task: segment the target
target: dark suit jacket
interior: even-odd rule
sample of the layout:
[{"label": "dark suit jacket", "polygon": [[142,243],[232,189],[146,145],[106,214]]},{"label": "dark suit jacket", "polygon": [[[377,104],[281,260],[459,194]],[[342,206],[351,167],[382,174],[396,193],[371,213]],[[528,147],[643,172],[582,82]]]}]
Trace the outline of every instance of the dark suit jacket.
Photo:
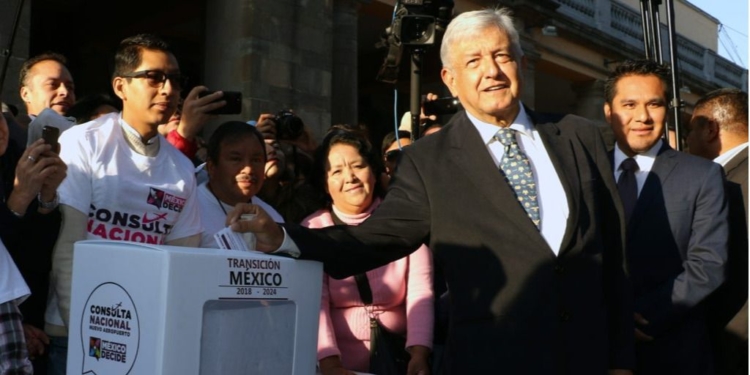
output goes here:
[{"label": "dark suit jacket", "polygon": [[748,171],[748,152],[747,148],[727,162],[724,168],[727,175],[727,196],[729,207],[730,240],[725,282],[707,301],[709,312],[717,374],[748,374],[748,236],[747,215]]},{"label": "dark suit jacket", "polygon": [[287,224],[287,231],[302,250],[301,258],[324,261],[326,273],[334,277],[344,277],[386,264],[411,252],[421,243],[429,243],[436,267],[442,268],[450,293],[450,323],[445,352],[445,368],[449,374],[507,373],[512,374],[604,374],[607,368],[630,368],[633,364],[633,332],[631,292],[624,273],[622,212],[604,144],[595,124],[576,116],[550,118],[529,112],[549,154],[566,193],[570,212],[559,256],[555,255],[517,201],[511,189],[498,170],[477,131],[464,113],[460,112],[439,132],[424,138],[406,148],[385,200],[366,222],[358,226],[334,227],[316,231]]},{"label": "dark suit jacket", "polygon": [[726,173],[727,180],[738,185],[739,185],[741,194],[743,201],[745,214],[747,215],[748,209],[748,150],[746,147],[745,149],[732,158],[726,165],[724,169]]},{"label": "dark suit jacket", "polygon": [[664,143],[640,193],[627,230],[627,256],[635,298],[635,311],[642,314],[649,324],[640,329],[655,338],[654,342],[637,344],[638,374],[709,374],[711,361],[704,310],[700,303],[723,282],[728,240],[727,205],[724,192],[724,175],[720,166],[708,160],[673,150]]}]

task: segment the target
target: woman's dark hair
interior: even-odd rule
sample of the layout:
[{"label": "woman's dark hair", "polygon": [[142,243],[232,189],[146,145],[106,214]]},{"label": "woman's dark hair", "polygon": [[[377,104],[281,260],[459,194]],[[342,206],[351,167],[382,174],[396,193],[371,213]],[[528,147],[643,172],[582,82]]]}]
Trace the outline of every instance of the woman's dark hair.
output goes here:
[{"label": "woman's dark hair", "polygon": [[221,145],[225,140],[236,141],[246,136],[251,135],[255,137],[261,146],[264,157],[264,163],[266,160],[265,143],[262,134],[253,126],[241,121],[227,121],[229,122],[222,123],[212,134],[206,146],[207,155],[207,159],[214,163],[218,163],[221,150]]},{"label": "woman's dark hair", "polygon": [[366,161],[376,179],[374,186],[374,196],[382,198],[385,194],[383,187],[377,181],[377,177],[383,172],[383,167],[377,154],[374,150],[370,142],[355,128],[350,129],[345,126],[337,125],[330,129],[315,152],[312,171],[310,178],[311,185],[325,198],[326,202],[330,205],[331,201],[330,195],[326,193],[328,156],[331,148],[335,145],[342,144],[349,145],[355,148]]},{"label": "woman's dark hair", "polygon": [[392,131],[384,136],[381,146],[381,154],[385,154],[386,151],[391,145],[394,142],[398,139],[410,139],[411,135],[410,131],[402,130],[398,130],[398,138],[396,137],[396,133]]}]

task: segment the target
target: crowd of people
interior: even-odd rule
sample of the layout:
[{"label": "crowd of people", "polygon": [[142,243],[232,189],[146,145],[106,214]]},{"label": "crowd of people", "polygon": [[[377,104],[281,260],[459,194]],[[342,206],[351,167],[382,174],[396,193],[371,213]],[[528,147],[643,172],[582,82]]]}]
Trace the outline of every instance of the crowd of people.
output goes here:
[{"label": "crowd of people", "polygon": [[[200,84],[188,91],[177,59],[166,42],[152,34],[138,34],[121,41],[114,57],[113,96],[97,93],[76,100],[74,81],[64,56],[50,52],[29,58],[20,69],[19,84],[26,115],[4,110],[0,122],[0,221],[0,374],[66,374],[74,243],[87,238],[219,249],[214,235],[225,227],[255,234],[251,248],[320,261],[325,265],[318,334],[318,371],[324,375],[345,375],[372,371],[372,324],[403,338],[402,350],[409,357],[398,374],[465,374],[505,372],[513,374],[747,374],[748,368],[747,93],[724,87],[700,98],[686,127],[688,152],[676,151],[665,138],[670,91],[668,68],[648,60],[623,60],[607,77],[604,90],[606,127],[576,115],[539,113],[521,102],[526,60],[509,9],[499,8],[465,12],[450,21],[441,45],[442,81],[463,107],[444,126],[422,112],[422,135],[414,138],[407,129],[393,130],[375,147],[365,125],[332,124],[319,141],[292,109],[260,114],[256,120],[223,122],[205,139],[204,126],[218,117],[210,113],[226,104],[221,93]],[[62,129],[58,145],[40,136],[49,118]],[[251,212],[253,220],[238,219]]]}]

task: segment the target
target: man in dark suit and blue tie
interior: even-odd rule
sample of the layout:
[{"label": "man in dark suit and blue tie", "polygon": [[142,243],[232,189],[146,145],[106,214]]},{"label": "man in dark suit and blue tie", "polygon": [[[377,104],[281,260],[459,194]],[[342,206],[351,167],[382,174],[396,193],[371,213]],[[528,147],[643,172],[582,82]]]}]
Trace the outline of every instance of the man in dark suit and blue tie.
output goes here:
[{"label": "man in dark suit and blue tie", "polygon": [[721,165],[725,169],[727,180],[727,198],[729,206],[730,239],[725,282],[710,298],[709,324],[713,345],[717,375],[748,375],[748,237],[747,214],[748,192],[748,96],[746,92],[732,88],[722,88],[710,92],[699,99],[695,104],[692,117],[687,127],[686,141],[690,153],[713,161]]},{"label": "man in dark suit and blue tie", "polygon": [[704,300],[722,283],[727,252],[728,225],[723,173],[719,164],[671,149],[662,138],[667,114],[668,69],[657,63],[645,60],[622,62],[611,74],[605,85],[605,115],[613,130],[616,140],[613,158],[614,171],[627,219],[626,255],[634,292],[637,374],[713,374],[710,349],[706,326]]},{"label": "man in dark suit and blue tie", "polygon": [[[629,374],[633,363],[632,296],[623,263],[624,222],[613,174],[599,128],[592,122],[576,116],[550,116],[537,113],[521,104],[525,59],[513,21],[506,9],[465,12],[452,20],[443,37],[441,52],[443,81],[464,108],[440,131],[405,148],[385,199],[369,219],[359,225],[312,230],[294,225],[277,226],[256,206],[240,205],[227,219],[235,230],[256,232],[259,250],[290,250],[301,258],[322,261],[329,275],[342,278],[386,264],[412,252],[422,243],[428,243],[435,263],[443,271],[450,294],[450,319],[444,357],[447,374],[606,374]],[[259,214],[252,220],[236,220],[242,212]]]}]

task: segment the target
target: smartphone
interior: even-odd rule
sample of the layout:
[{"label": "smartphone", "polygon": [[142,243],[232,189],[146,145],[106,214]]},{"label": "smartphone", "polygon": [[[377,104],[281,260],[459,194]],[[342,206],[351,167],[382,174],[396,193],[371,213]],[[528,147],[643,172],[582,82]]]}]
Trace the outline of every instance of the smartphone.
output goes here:
[{"label": "smartphone", "polygon": [[[242,93],[237,91],[223,91],[223,97],[216,100],[218,101],[225,100],[226,102],[225,106],[208,112],[206,113],[213,114],[240,114],[242,110]],[[213,93],[216,91],[204,91],[199,94],[199,98]]]},{"label": "smartphone", "polygon": [[44,126],[42,129],[42,137],[45,143],[51,145],[54,152],[58,152],[59,148],[58,140],[60,133],[60,129],[52,126]]},{"label": "smartphone", "polygon": [[422,105],[425,115],[442,115],[453,114],[462,108],[459,100],[455,97],[444,97],[429,101],[424,101]]}]

